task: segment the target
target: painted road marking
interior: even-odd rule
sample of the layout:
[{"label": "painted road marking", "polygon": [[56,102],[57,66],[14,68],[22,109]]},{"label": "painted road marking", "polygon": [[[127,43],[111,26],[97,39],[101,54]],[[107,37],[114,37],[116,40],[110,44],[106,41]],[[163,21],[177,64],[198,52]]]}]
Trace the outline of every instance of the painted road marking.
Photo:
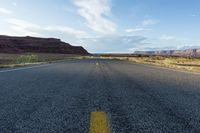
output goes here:
[{"label": "painted road marking", "polygon": [[96,66],[99,66],[99,63],[97,61]]},{"label": "painted road marking", "polygon": [[91,113],[90,128],[90,133],[110,133],[109,122],[107,114],[104,112],[93,112]]}]

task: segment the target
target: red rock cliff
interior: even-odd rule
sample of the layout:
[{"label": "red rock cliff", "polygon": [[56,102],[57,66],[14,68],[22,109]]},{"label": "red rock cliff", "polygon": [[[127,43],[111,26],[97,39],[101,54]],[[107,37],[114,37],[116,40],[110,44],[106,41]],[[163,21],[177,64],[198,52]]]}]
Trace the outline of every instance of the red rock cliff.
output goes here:
[{"label": "red rock cliff", "polygon": [[16,37],[4,36],[0,35],[0,53],[24,53],[28,52],[39,53],[57,53],[68,54],[72,54],[87,55],[88,53],[83,47],[79,46],[73,46],[67,43],[63,42],[59,39],[51,38],[45,38],[27,37]]}]

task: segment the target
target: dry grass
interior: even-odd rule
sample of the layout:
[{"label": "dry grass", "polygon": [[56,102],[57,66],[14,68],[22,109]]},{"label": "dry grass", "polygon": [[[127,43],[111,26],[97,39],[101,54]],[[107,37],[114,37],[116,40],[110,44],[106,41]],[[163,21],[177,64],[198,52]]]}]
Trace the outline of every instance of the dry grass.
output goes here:
[{"label": "dry grass", "polygon": [[117,57],[110,57],[112,56],[106,57],[105,56],[101,58],[115,59],[126,60],[133,62],[148,64],[156,65],[158,66],[162,66],[164,67],[176,69],[183,70],[196,72],[200,72],[200,58],[184,57],[175,57],[157,56],[131,56],[123,57],[125,56]]},{"label": "dry grass", "polygon": [[35,53],[19,54],[8,54],[0,53],[0,68],[11,67],[17,67],[30,65],[37,64],[47,63],[56,61],[67,60],[71,60],[84,58],[83,56],[75,55],[59,54],[47,54],[41,53],[37,54]]},{"label": "dry grass", "polygon": [[[154,65],[161,66],[169,68],[184,70],[196,72],[200,72],[200,58],[182,57],[176,57],[156,56],[147,56],[129,55],[98,55],[98,57],[109,59],[126,60],[128,61]],[[70,60],[88,58],[93,58],[93,56],[81,56],[77,55],[57,54],[32,54],[34,53],[28,54],[1,54],[0,52],[0,67],[14,67],[25,66],[35,64],[47,63],[56,61],[65,60]]]}]

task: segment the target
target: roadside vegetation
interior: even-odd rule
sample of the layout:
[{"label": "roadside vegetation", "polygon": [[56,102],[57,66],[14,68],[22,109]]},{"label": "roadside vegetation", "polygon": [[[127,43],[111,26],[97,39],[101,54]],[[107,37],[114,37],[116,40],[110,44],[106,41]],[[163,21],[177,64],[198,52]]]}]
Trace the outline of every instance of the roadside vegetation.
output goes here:
[{"label": "roadside vegetation", "polygon": [[200,72],[200,58],[194,57],[187,57],[163,56],[157,56],[139,55],[113,55],[115,56],[109,55],[102,55],[101,58],[117,59],[121,60],[125,60],[133,62],[148,64],[150,64],[164,67],[176,69],[190,71],[196,72]]},{"label": "roadside vegetation", "polygon": [[20,64],[33,63],[39,62],[39,57],[36,55],[32,55],[34,54],[30,55],[22,55],[17,58],[16,58],[15,62],[16,64]]},{"label": "roadside vegetation", "polygon": [[117,54],[108,54],[89,56],[72,55],[64,54],[46,54],[42,53],[36,54],[30,53],[32,54],[4,54],[0,53],[0,68],[13,67],[17,67],[30,65],[48,63],[59,61],[71,60],[87,58],[93,58],[97,57],[109,59],[125,60],[127,61],[154,65],[175,69],[190,71],[196,72],[200,72],[200,56],[199,58],[191,57],[185,57],[165,56],[154,56],[142,55],[122,54],[123,55]]},{"label": "roadside vegetation", "polygon": [[84,58],[84,57],[77,55],[60,54],[41,54],[43,53],[35,54],[32,53],[28,54],[6,54],[0,53],[0,68],[15,67],[25,66],[37,64],[51,63],[51,62],[67,60],[71,60]]}]

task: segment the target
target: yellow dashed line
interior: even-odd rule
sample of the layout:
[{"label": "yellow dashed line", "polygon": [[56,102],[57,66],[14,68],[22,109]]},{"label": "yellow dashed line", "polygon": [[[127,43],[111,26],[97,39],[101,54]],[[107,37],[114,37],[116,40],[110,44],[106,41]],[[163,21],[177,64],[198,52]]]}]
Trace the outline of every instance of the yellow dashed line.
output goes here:
[{"label": "yellow dashed line", "polygon": [[106,113],[104,112],[92,112],[91,114],[90,129],[90,133],[110,133],[109,125],[109,121]]}]

